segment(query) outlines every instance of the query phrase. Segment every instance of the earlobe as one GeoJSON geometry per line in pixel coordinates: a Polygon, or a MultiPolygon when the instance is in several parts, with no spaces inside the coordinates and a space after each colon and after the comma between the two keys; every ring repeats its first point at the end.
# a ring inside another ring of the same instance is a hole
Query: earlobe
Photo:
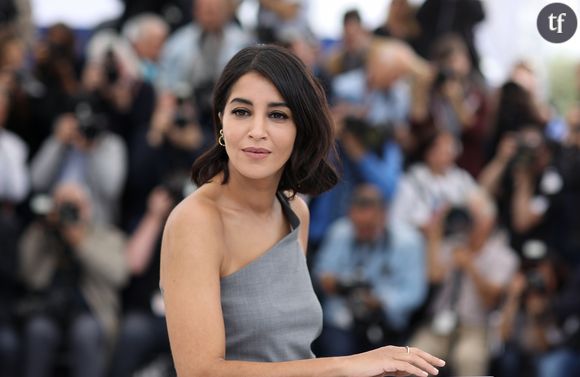
{"type": "Polygon", "coordinates": [[[218,112],[218,117],[221,123],[223,121],[222,114],[221,112],[218,112]]]}

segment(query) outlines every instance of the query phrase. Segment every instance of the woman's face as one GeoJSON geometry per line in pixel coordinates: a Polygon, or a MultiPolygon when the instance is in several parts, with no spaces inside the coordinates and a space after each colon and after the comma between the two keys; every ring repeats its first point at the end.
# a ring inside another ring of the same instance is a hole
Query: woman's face
{"type": "Polygon", "coordinates": [[[296,126],[294,122],[293,115],[286,102],[276,88],[269,80],[254,72],[250,72],[241,77],[232,87],[223,112],[220,116],[224,135],[225,146],[229,159],[230,171],[235,170],[243,176],[253,179],[261,179],[273,177],[279,180],[285,164],[288,160],[292,152],[296,135],[296,126]]]}

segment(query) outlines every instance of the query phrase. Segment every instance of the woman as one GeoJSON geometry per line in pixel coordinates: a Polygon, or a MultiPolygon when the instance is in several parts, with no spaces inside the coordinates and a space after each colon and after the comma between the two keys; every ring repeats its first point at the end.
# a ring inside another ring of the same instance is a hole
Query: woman
{"type": "Polygon", "coordinates": [[[418,349],[398,347],[385,347],[362,354],[330,359],[315,359],[309,347],[320,331],[322,322],[321,309],[312,289],[303,252],[306,248],[309,210],[296,193],[316,194],[331,187],[338,179],[326,159],[332,143],[332,124],[322,90],[298,59],[279,47],[259,46],[243,49],[228,63],[214,90],[214,118],[218,143],[194,164],[192,177],[200,188],[175,208],[169,218],[164,232],[161,261],[161,284],[164,294],[169,335],[176,368],[179,376],[302,376],[344,376],[425,375],[438,373],[433,365],[442,366],[444,362],[418,349]]]}

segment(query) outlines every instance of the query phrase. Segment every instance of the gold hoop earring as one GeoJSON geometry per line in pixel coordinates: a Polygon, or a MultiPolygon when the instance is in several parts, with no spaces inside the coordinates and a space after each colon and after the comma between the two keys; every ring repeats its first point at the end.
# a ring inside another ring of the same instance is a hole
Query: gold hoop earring
{"type": "Polygon", "coordinates": [[[219,134],[221,135],[218,138],[218,144],[224,147],[225,147],[225,141],[223,131],[223,129],[220,129],[219,134]]]}

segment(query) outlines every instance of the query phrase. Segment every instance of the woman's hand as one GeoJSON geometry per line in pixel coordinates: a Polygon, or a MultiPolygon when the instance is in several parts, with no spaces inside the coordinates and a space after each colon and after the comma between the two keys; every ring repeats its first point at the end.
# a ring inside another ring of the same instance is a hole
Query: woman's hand
{"type": "Polygon", "coordinates": [[[346,371],[346,375],[356,377],[397,376],[420,376],[437,375],[439,370],[435,367],[443,367],[445,362],[417,348],[411,347],[406,347],[386,346],[367,352],[346,357],[348,364],[346,371]]]}

